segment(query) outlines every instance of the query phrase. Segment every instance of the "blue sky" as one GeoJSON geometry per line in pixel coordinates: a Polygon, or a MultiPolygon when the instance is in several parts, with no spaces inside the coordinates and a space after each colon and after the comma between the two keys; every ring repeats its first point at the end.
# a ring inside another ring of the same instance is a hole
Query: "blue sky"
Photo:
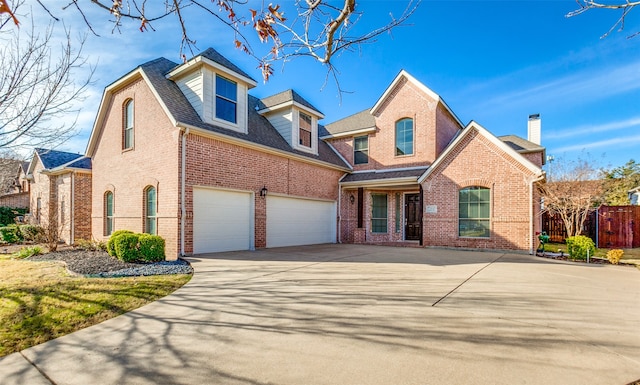
{"type": "MultiPolygon", "coordinates": [[[[326,67],[307,58],[296,59],[277,69],[275,75],[267,84],[260,83],[251,93],[262,98],[292,87],[324,113],[326,124],[371,107],[400,70],[404,69],[441,96],[464,123],[475,120],[496,135],[514,134],[525,137],[528,114],[540,113],[542,118],[542,143],[556,159],[592,158],[597,167],[618,166],[633,158],[640,161],[640,36],[627,40],[628,35],[640,30],[640,11],[631,12],[623,32],[615,31],[606,39],[599,39],[617,20],[619,13],[596,9],[571,19],[564,16],[577,7],[573,0],[553,1],[423,1],[408,24],[380,37],[376,43],[362,46],[357,52],[346,52],[335,59],[341,87],[349,92],[339,96],[332,80],[325,84],[326,67]]],[[[174,20],[155,22],[156,32],[139,33],[137,24],[125,22],[121,33],[112,34],[108,16],[87,4],[88,14],[101,37],[89,36],[85,52],[96,67],[94,83],[81,107],[79,135],[59,149],[83,153],[104,87],[143,62],[162,56],[179,62],[180,33],[174,20]]],[[[200,50],[213,47],[260,81],[260,73],[254,60],[233,47],[233,37],[227,28],[207,17],[187,14],[190,31],[200,50]]],[[[389,13],[400,15],[406,1],[359,1],[362,16],[357,27],[364,30],[381,26],[389,20],[389,13]]],[[[73,12],[56,10],[55,1],[50,1],[52,11],[77,33],[87,30],[73,12]]],[[[34,2],[37,23],[45,23],[46,19],[34,2]]]]}

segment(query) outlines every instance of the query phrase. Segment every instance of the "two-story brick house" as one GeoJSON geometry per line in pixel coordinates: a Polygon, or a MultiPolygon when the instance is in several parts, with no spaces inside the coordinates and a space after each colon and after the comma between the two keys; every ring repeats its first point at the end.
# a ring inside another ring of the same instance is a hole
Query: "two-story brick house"
{"type": "Polygon", "coordinates": [[[187,254],[304,244],[336,242],[338,181],[349,170],[348,166],[328,144],[318,139],[318,121],[324,115],[292,90],[260,100],[247,93],[257,84],[252,78],[213,49],[208,49],[186,63],[180,65],[163,58],[143,64],[106,88],[86,152],[93,162],[92,230],[95,239],[106,239],[114,230],[123,229],[160,234],[167,241],[167,258],[172,259],[181,254],[187,254]]]}
{"type": "Polygon", "coordinates": [[[500,140],[474,122],[464,126],[442,99],[403,70],[371,109],[322,127],[318,122],[324,115],[292,89],[260,100],[248,93],[257,84],[249,75],[211,48],[185,63],[179,65],[162,57],[141,65],[106,88],[85,154],[93,160],[92,232],[95,239],[106,239],[114,230],[123,229],[160,234],[167,240],[167,259],[187,254],[333,242],[378,243],[521,249],[530,249],[538,220],[534,181],[540,177],[544,148],[514,136],[500,140]]]}
{"type": "Polygon", "coordinates": [[[340,180],[341,203],[340,222],[340,242],[362,243],[529,250],[533,248],[535,232],[539,229],[539,200],[535,183],[544,177],[541,168],[544,157],[544,147],[515,136],[496,137],[474,121],[464,126],[441,98],[406,72],[402,70],[372,108],[325,126],[320,137],[333,146],[353,167],[353,171],[340,180]]]}

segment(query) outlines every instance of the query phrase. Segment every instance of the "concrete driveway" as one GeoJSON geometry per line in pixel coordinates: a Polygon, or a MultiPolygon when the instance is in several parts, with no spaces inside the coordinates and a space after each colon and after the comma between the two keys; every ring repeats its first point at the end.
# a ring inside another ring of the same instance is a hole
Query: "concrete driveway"
{"type": "Polygon", "coordinates": [[[640,271],[634,268],[557,262],[530,256],[500,253],[347,245],[315,246],[217,254],[191,258],[196,274],[188,284],[171,295],[123,316],[0,359],[0,382],[4,384],[362,384],[575,384],[622,385],[640,379],[640,271]]]}

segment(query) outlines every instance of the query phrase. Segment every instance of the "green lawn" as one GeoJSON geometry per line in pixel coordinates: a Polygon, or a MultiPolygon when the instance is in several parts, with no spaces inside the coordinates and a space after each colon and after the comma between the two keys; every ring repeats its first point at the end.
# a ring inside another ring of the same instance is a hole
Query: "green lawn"
{"type": "Polygon", "coordinates": [[[191,275],[171,275],[123,278],[83,278],[68,275],[61,263],[51,262],[35,262],[12,259],[8,256],[0,255],[0,273],[2,277],[0,284],[0,356],[4,356],[92,325],[132,310],[170,294],[190,280],[191,275]]]}

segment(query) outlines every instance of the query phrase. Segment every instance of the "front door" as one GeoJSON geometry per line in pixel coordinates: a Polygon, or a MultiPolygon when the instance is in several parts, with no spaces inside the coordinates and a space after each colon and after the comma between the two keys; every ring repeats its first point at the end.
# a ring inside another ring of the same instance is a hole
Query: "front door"
{"type": "Polygon", "coordinates": [[[420,194],[405,194],[405,240],[420,240],[421,231],[420,220],[421,209],[420,198],[420,194]]]}

